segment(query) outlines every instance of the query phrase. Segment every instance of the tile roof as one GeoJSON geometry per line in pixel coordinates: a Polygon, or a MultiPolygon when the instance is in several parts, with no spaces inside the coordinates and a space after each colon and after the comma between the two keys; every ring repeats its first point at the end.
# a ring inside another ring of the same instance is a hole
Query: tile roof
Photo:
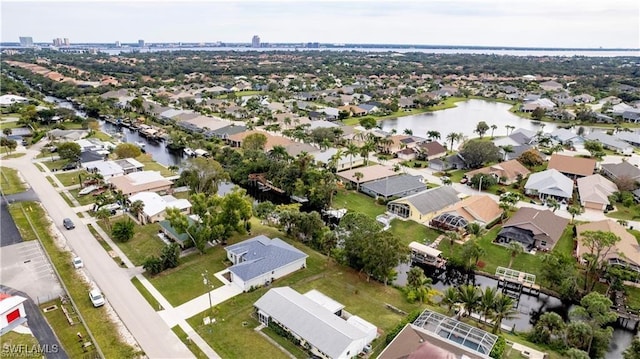
{"type": "Polygon", "coordinates": [[[561,155],[557,154],[553,154],[550,159],[547,168],[551,169],[555,169],[561,172],[575,175],[586,176],[593,174],[596,166],[596,160],[589,158],[574,157],[561,155]]]}
{"type": "Polygon", "coordinates": [[[485,174],[493,174],[499,177],[506,177],[508,180],[513,181],[520,175],[524,178],[531,173],[530,171],[519,162],[514,159],[507,161],[503,162],[468,172],[466,176],[471,177],[476,174],[480,173],[485,174]]]}
{"type": "Polygon", "coordinates": [[[453,212],[464,218],[469,222],[480,222],[486,224],[496,220],[503,212],[496,201],[486,195],[473,195],[466,198],[461,201],[449,206],[438,212],[438,214],[443,213],[451,213],[453,212]]]}

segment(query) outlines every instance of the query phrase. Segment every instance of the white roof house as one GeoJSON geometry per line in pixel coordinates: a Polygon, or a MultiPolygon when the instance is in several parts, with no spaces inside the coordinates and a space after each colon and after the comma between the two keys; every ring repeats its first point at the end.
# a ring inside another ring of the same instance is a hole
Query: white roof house
{"type": "Polygon", "coordinates": [[[143,210],[142,211],[146,222],[150,223],[165,219],[163,218],[158,217],[165,212],[167,208],[176,208],[182,211],[188,211],[192,206],[188,200],[184,199],[177,199],[171,195],[161,196],[154,192],[140,192],[129,197],[129,201],[132,203],[139,200],[144,204],[143,210]]]}
{"type": "Polygon", "coordinates": [[[7,94],[0,96],[0,106],[9,106],[16,103],[24,103],[28,102],[28,99],[24,97],[15,95],[7,94]]]}
{"type": "Polygon", "coordinates": [[[594,131],[587,135],[585,139],[592,141],[597,141],[601,143],[604,147],[622,154],[628,155],[632,154],[634,149],[632,145],[618,138],[603,132],[594,131]]]}
{"type": "Polygon", "coordinates": [[[257,301],[253,304],[257,310],[259,321],[267,325],[271,322],[279,325],[296,337],[310,346],[313,354],[326,358],[345,359],[357,356],[370,342],[368,333],[374,326],[360,318],[350,322],[338,316],[308,297],[297,292],[289,287],[280,287],[271,289],[257,301]]]}
{"type": "Polygon", "coordinates": [[[608,197],[619,190],[618,189],[617,185],[599,174],[595,174],[586,177],[578,178],[577,183],[578,191],[581,205],[587,208],[599,209],[602,210],[606,209],[606,206],[610,204],[608,197]]]}
{"type": "MultiPolygon", "coordinates": [[[[350,169],[352,166],[355,167],[361,166],[364,162],[363,158],[360,154],[352,155],[354,156],[345,155],[343,151],[342,155],[338,160],[337,158],[336,167],[337,171],[340,171],[350,169]]],[[[324,150],[316,150],[310,153],[314,158],[316,162],[320,162],[324,164],[329,164],[332,158],[338,151],[338,149],[331,147],[324,150]]]]}
{"type": "Polygon", "coordinates": [[[124,169],[119,165],[113,161],[105,161],[97,160],[99,161],[94,161],[83,163],[82,167],[91,172],[96,172],[103,176],[104,179],[110,178],[115,176],[119,176],[124,174],[124,169]]]}
{"type": "Polygon", "coordinates": [[[525,186],[526,194],[537,195],[542,199],[549,197],[552,197],[568,199],[572,198],[573,188],[573,180],[572,180],[555,169],[551,169],[536,173],[530,175],[525,186]]]}

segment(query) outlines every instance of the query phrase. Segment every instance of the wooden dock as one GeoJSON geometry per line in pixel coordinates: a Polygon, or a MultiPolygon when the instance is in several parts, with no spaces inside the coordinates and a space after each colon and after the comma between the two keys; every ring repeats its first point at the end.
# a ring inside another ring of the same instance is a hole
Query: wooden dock
{"type": "Polygon", "coordinates": [[[284,190],[273,185],[271,181],[267,180],[264,173],[252,173],[254,174],[249,174],[248,179],[251,184],[256,185],[263,191],[268,191],[272,190],[280,194],[284,194],[285,192],[284,190]]]}

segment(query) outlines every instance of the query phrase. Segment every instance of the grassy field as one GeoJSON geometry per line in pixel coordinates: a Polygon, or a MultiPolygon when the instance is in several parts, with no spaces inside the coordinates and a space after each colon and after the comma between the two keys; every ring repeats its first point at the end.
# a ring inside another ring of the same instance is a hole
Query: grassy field
{"type": "Polygon", "coordinates": [[[94,131],[90,138],[95,138],[102,141],[111,141],[113,138],[108,134],[101,131],[94,131]]]}
{"type": "Polygon", "coordinates": [[[189,341],[187,334],[178,326],[174,326],[176,327],[171,328],[172,330],[178,337],[189,349],[195,356],[198,359],[207,359],[207,357],[205,353],[201,351],[201,349],[195,344],[190,340],[189,341]]]}
{"type": "MultiPolygon", "coordinates": [[[[97,341],[106,358],[128,358],[137,356],[133,348],[121,341],[115,324],[107,320],[106,307],[94,308],[87,296],[89,287],[74,268],[71,263],[71,253],[58,249],[54,243],[49,230],[50,225],[43,209],[36,202],[23,202],[9,206],[22,206],[26,209],[30,219],[42,241],[43,246],[51,258],[53,264],[58,271],[71,296],[75,301],[82,315],[97,341]]],[[[74,326],[74,330],[79,329],[74,326]]]]}
{"type": "Polygon", "coordinates": [[[85,179],[89,174],[87,171],[83,170],[79,170],[79,171],[68,172],[57,174],[55,174],[56,178],[66,187],[74,185],[79,184],[79,178],[85,179]]]}
{"type": "MultiPolygon", "coordinates": [[[[43,309],[53,305],[57,306],[57,309],[43,313],[47,321],[54,331],[70,358],[80,358],[85,354],[78,337],[76,333],[80,333],[86,341],[90,341],[90,338],[83,326],[78,324],[72,325],[69,322],[61,309],[62,304],[60,298],[40,305],[40,308],[43,309]]],[[[65,309],[71,311],[73,307],[69,304],[65,304],[65,309]]]]}
{"type": "Polygon", "coordinates": [[[24,212],[22,207],[18,205],[9,205],[9,211],[19,231],[21,236],[24,241],[36,240],[37,236],[36,235],[31,228],[28,221],[27,216],[31,217],[29,213],[35,210],[32,206],[24,206],[24,212]]]}
{"type": "Polygon", "coordinates": [[[151,306],[157,311],[164,309],[160,303],[153,297],[140,281],[138,278],[135,277],[131,279],[132,283],[138,290],[151,306]]]}
{"type": "Polygon", "coordinates": [[[22,157],[26,155],[26,153],[13,153],[6,155],[1,158],[3,160],[13,159],[22,157]]]}
{"type": "Polygon", "coordinates": [[[26,185],[22,183],[18,175],[18,171],[7,167],[0,167],[0,189],[4,195],[8,195],[22,192],[26,190],[26,185]]]}
{"type": "Polygon", "coordinates": [[[382,214],[386,211],[386,207],[376,203],[374,199],[364,194],[348,190],[342,189],[333,197],[332,208],[345,208],[350,211],[359,212],[363,213],[373,218],[380,214],[382,214]]]}
{"type": "Polygon", "coordinates": [[[640,205],[634,205],[630,207],[623,206],[621,203],[616,203],[616,211],[607,213],[605,215],[611,218],[617,219],[628,220],[637,220],[640,216],[640,205]]]}
{"type": "MultiPolygon", "coordinates": [[[[390,304],[408,312],[424,306],[407,303],[400,290],[374,281],[369,282],[358,272],[335,263],[326,257],[296,242],[289,241],[281,233],[280,237],[309,255],[307,259],[307,268],[275,281],[274,286],[290,286],[302,293],[316,289],[343,304],[348,312],[360,316],[378,327],[382,334],[380,338],[374,342],[374,349],[384,343],[384,334],[401,320],[402,316],[388,309],[385,304],[390,304]]],[[[201,313],[188,320],[200,335],[223,357],[237,358],[268,357],[283,357],[282,352],[252,330],[259,324],[253,316],[253,303],[266,292],[268,288],[261,288],[252,292],[245,293],[217,306],[215,312],[216,323],[205,327],[201,322],[205,313],[201,313]],[[246,345],[247,341],[253,344],[250,346],[246,345]]]]}
{"type": "Polygon", "coordinates": [[[12,351],[10,352],[2,352],[2,358],[17,357],[35,357],[33,353],[28,351],[32,348],[36,347],[38,343],[37,339],[31,334],[23,334],[17,333],[11,330],[2,336],[2,347],[10,347],[12,351]]]}
{"type": "Polygon", "coordinates": [[[389,231],[402,240],[404,244],[408,245],[412,242],[426,243],[434,241],[440,234],[439,232],[413,221],[403,221],[399,219],[394,219],[391,223],[391,227],[389,231]]]}
{"type": "Polygon", "coordinates": [[[53,171],[53,170],[57,170],[61,169],[64,165],[68,163],[68,160],[63,159],[59,159],[59,160],[50,161],[46,161],[42,162],[46,167],[53,171]]]}
{"type": "MultiPolygon", "coordinates": [[[[134,265],[138,266],[142,265],[147,257],[154,255],[159,255],[165,244],[157,235],[161,226],[156,223],[144,225],[140,225],[136,223],[134,229],[134,235],[132,239],[127,242],[121,242],[114,240],[116,244],[125,254],[134,265]]],[[[128,216],[120,216],[118,217],[113,217],[110,221],[112,225],[121,220],[125,220],[128,216]]],[[[103,221],[98,221],[100,226],[106,233],[110,234],[111,230],[105,227],[103,221]]]]}
{"type": "Polygon", "coordinates": [[[144,164],[144,171],[159,171],[162,175],[166,177],[177,174],[170,170],[166,167],[154,161],[150,155],[146,154],[142,154],[141,156],[136,157],[136,160],[144,164]]]}

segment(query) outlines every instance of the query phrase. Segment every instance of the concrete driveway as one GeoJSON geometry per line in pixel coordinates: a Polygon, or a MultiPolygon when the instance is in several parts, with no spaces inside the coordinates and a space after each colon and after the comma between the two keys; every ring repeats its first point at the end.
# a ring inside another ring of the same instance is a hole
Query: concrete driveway
{"type": "Polygon", "coordinates": [[[27,155],[21,158],[3,161],[3,165],[19,170],[41,200],[42,204],[55,224],[61,231],[66,239],[67,245],[72,248],[75,253],[83,258],[87,273],[90,277],[101,289],[124,324],[134,337],[147,356],[151,358],[193,358],[193,355],[152,308],[133,285],[127,272],[118,266],[94,238],[82,221],[63,199],[31,161],[37,154],[44,143],[40,143],[27,151],[27,155]],[[70,218],[77,225],[74,230],[67,231],[62,228],[62,222],[63,218],[70,218]]]}

